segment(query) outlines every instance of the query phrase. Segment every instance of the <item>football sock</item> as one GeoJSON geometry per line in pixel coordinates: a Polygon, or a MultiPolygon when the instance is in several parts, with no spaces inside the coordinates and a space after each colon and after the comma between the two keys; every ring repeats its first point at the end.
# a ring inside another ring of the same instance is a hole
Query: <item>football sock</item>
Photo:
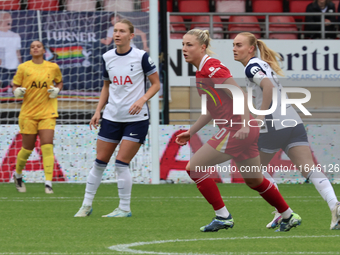
{"type": "Polygon", "coordinates": [[[84,205],[92,206],[92,203],[97,190],[101,182],[103,173],[107,165],[107,163],[100,160],[96,159],[93,164],[93,166],[91,169],[87,178],[85,193],[83,204],[84,205]]]}
{"type": "Polygon", "coordinates": [[[278,190],[276,188],[274,184],[265,178],[263,178],[263,180],[261,184],[255,187],[250,187],[253,189],[259,192],[259,193],[269,204],[273,206],[277,209],[279,213],[284,213],[283,218],[287,218],[287,213],[285,213],[289,208],[289,207],[278,190]]]}
{"type": "Polygon", "coordinates": [[[119,197],[120,199],[119,204],[119,208],[122,210],[126,211],[130,211],[131,192],[132,188],[132,177],[130,173],[129,164],[116,159],[115,163],[115,167],[117,175],[117,179],[118,185],[117,183],[119,197]]]}
{"type": "Polygon", "coordinates": [[[16,178],[22,178],[22,171],[25,167],[27,161],[32,152],[32,150],[27,150],[22,147],[17,156],[16,168],[15,175],[16,173],[16,178]]]}
{"type": "MultiPolygon", "coordinates": [[[[52,183],[53,175],[54,161],[53,148],[53,144],[45,144],[41,146],[42,155],[43,159],[43,164],[45,176],[45,180],[47,181],[49,181],[51,187],[52,183]]],[[[46,186],[47,185],[49,184],[45,182],[46,186]]]]}
{"type": "Polygon", "coordinates": [[[310,172],[307,178],[309,180],[311,180],[317,190],[324,200],[327,202],[330,209],[331,210],[333,209],[338,201],[333,188],[330,182],[324,173],[320,171],[316,172],[310,172]]]}
{"type": "Polygon", "coordinates": [[[216,184],[212,178],[208,178],[211,176],[207,173],[196,172],[194,173],[195,177],[191,176],[192,175],[189,170],[187,172],[188,174],[192,180],[196,183],[197,187],[201,193],[205,198],[213,207],[215,211],[217,211],[222,208],[226,206],[225,205],[223,201],[218,188],[216,184]]]}

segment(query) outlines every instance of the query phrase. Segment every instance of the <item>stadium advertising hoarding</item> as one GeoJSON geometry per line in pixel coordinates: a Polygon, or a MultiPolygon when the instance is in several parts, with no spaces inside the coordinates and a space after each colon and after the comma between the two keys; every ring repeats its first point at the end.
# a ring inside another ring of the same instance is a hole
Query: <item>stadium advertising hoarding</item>
{"type": "MultiPolygon", "coordinates": [[[[328,86],[332,86],[337,87],[340,80],[340,54],[338,50],[338,42],[335,40],[263,40],[271,49],[281,54],[283,58],[281,66],[286,78],[283,83],[283,86],[305,87],[316,87],[322,85],[326,82],[328,86]]],[[[190,78],[195,77],[195,67],[186,63],[182,54],[182,40],[176,39],[170,39],[169,46],[169,82],[171,86],[190,86],[190,78]]],[[[217,54],[213,56],[222,61],[228,68],[231,72],[234,78],[244,78],[244,67],[238,62],[234,61],[233,52],[233,40],[212,40],[212,50],[217,54]]]]}
{"type": "MultiPolygon", "coordinates": [[[[58,125],[55,132],[54,149],[55,156],[54,173],[54,181],[84,183],[88,173],[96,156],[96,140],[98,130],[90,130],[88,125],[58,125]]],[[[179,183],[192,182],[184,169],[190,158],[191,151],[196,151],[216,133],[218,129],[211,126],[206,126],[193,138],[195,142],[182,147],[175,143],[176,136],[184,130],[188,129],[189,125],[182,126],[178,125],[160,125],[159,133],[160,178],[165,181],[179,183]]],[[[314,162],[319,165],[332,183],[340,183],[340,170],[339,159],[340,141],[335,139],[340,133],[340,127],[336,125],[306,125],[307,134],[313,153],[314,162]]],[[[21,139],[17,125],[3,125],[0,131],[0,154],[0,182],[9,182],[15,169],[16,156],[21,147],[21,139]]],[[[269,172],[275,177],[278,183],[303,183],[305,180],[298,171],[294,171],[294,166],[284,152],[280,151],[275,156],[270,164],[269,172]]],[[[130,163],[134,183],[150,183],[151,173],[151,146],[149,137],[147,137],[145,144],[130,163]]],[[[28,182],[44,182],[44,172],[42,168],[40,144],[37,140],[36,146],[27,163],[24,173],[24,179],[28,182]]],[[[228,183],[244,181],[231,160],[217,166],[213,177],[216,181],[228,183]]],[[[114,166],[115,157],[113,155],[103,175],[103,181],[112,182],[116,181],[114,166]]]]}

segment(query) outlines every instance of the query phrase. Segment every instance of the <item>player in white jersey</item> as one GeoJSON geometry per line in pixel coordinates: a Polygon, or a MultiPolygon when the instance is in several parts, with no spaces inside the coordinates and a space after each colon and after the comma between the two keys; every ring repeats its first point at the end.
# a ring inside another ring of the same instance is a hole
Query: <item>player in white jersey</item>
{"type": "MultiPolygon", "coordinates": [[[[280,55],[268,48],[264,42],[256,39],[254,35],[248,32],[244,32],[237,35],[233,43],[234,59],[242,63],[245,67],[245,71],[247,86],[252,88],[255,108],[259,110],[266,110],[271,108],[273,91],[273,87],[278,89],[278,100],[277,109],[272,114],[263,116],[257,116],[257,119],[263,120],[265,125],[260,130],[260,135],[258,144],[262,166],[267,166],[273,157],[280,149],[284,150],[291,160],[301,172],[304,177],[311,181],[320,194],[327,203],[332,213],[332,219],[330,229],[340,229],[340,205],[331,184],[328,179],[318,166],[314,165],[312,154],[308,142],[306,131],[300,117],[292,106],[287,105],[287,115],[281,115],[280,96],[280,91],[282,87],[275,74],[284,76],[278,62],[277,58],[281,59],[280,55]],[[297,126],[286,123],[284,127],[280,122],[285,119],[294,119],[297,126]],[[262,60],[257,57],[257,50],[259,50],[261,55],[262,60]],[[281,121],[273,121],[273,119],[278,119],[281,121]]],[[[268,224],[266,228],[276,228],[279,224],[281,217],[276,213],[273,221],[268,224]]],[[[265,176],[277,185],[266,171],[265,176]]]]}
{"type": "Polygon", "coordinates": [[[149,114],[146,102],[157,93],[160,87],[160,82],[156,67],[151,59],[145,51],[130,47],[130,42],[134,35],[134,27],[130,21],[123,19],[116,23],[114,27],[113,38],[117,48],[106,52],[103,56],[103,70],[104,84],[96,111],[90,122],[90,128],[97,128],[100,118],[101,110],[105,107],[97,142],[97,157],[89,173],[86,186],[85,195],[82,206],[74,217],[84,217],[89,216],[92,212],[92,201],[101,182],[103,173],[108,163],[118,144],[120,143],[120,147],[115,162],[115,167],[117,179],[118,193],[120,199],[119,206],[112,212],[102,217],[131,217],[130,203],[132,184],[132,179],[129,168],[129,163],[138,151],[142,143],[143,144],[148,131],[149,121],[149,114]],[[145,92],[145,76],[147,76],[152,84],[147,92],[145,92]]]}

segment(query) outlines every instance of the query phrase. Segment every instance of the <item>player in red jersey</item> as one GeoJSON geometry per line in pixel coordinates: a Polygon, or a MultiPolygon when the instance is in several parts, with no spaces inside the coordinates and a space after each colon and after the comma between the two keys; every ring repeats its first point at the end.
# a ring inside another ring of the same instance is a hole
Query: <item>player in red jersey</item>
{"type": "Polygon", "coordinates": [[[187,131],[178,135],[176,142],[181,145],[185,145],[189,141],[191,136],[197,132],[212,120],[222,119],[226,121],[218,121],[219,132],[215,135],[194,154],[186,168],[187,172],[193,181],[196,183],[199,190],[209,203],[213,206],[216,216],[211,223],[200,228],[201,232],[213,232],[223,229],[233,228],[234,224],[234,220],[225,205],[216,184],[206,169],[217,164],[233,159],[240,171],[247,185],[258,192],[267,202],[276,208],[282,215],[282,220],[279,231],[289,231],[291,228],[301,224],[301,220],[300,216],[293,212],[287,204],[279,192],[271,182],[264,178],[261,172],[259,154],[257,147],[257,143],[259,134],[259,128],[255,125],[256,121],[250,116],[247,105],[244,106],[245,111],[244,115],[233,115],[233,98],[230,90],[225,88],[216,88],[214,84],[227,84],[235,86],[240,89],[228,69],[218,60],[210,57],[210,36],[207,30],[194,29],[187,32],[183,38],[183,54],[186,62],[193,64],[197,68],[196,77],[196,84],[198,92],[201,97],[206,94],[207,102],[207,110],[206,114],[202,114],[191,128],[187,131]]]}

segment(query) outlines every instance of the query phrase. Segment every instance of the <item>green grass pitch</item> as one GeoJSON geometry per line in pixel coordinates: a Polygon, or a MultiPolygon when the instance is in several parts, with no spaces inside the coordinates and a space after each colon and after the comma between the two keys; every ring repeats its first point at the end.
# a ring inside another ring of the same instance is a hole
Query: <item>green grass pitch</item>
{"type": "MultiPolygon", "coordinates": [[[[101,216],[110,212],[118,206],[117,184],[102,184],[99,188],[93,204],[93,214],[88,218],[73,218],[81,205],[85,188],[85,184],[54,184],[54,195],[45,195],[43,184],[27,184],[27,193],[18,193],[13,184],[0,184],[0,254],[28,254],[54,255],[61,254],[339,254],[340,231],[329,230],[331,215],[327,205],[319,195],[312,184],[294,185],[279,185],[280,191],[292,209],[302,217],[302,225],[288,232],[280,233],[265,228],[266,224],[271,221],[273,208],[264,201],[259,195],[244,184],[218,184],[225,202],[235,221],[235,228],[212,233],[203,233],[199,231],[200,227],[209,223],[214,216],[213,209],[200,194],[195,185],[186,184],[146,185],[134,185],[132,191],[132,218],[102,218],[101,216]]],[[[334,185],[335,192],[340,195],[340,185],[334,185]]]]}

